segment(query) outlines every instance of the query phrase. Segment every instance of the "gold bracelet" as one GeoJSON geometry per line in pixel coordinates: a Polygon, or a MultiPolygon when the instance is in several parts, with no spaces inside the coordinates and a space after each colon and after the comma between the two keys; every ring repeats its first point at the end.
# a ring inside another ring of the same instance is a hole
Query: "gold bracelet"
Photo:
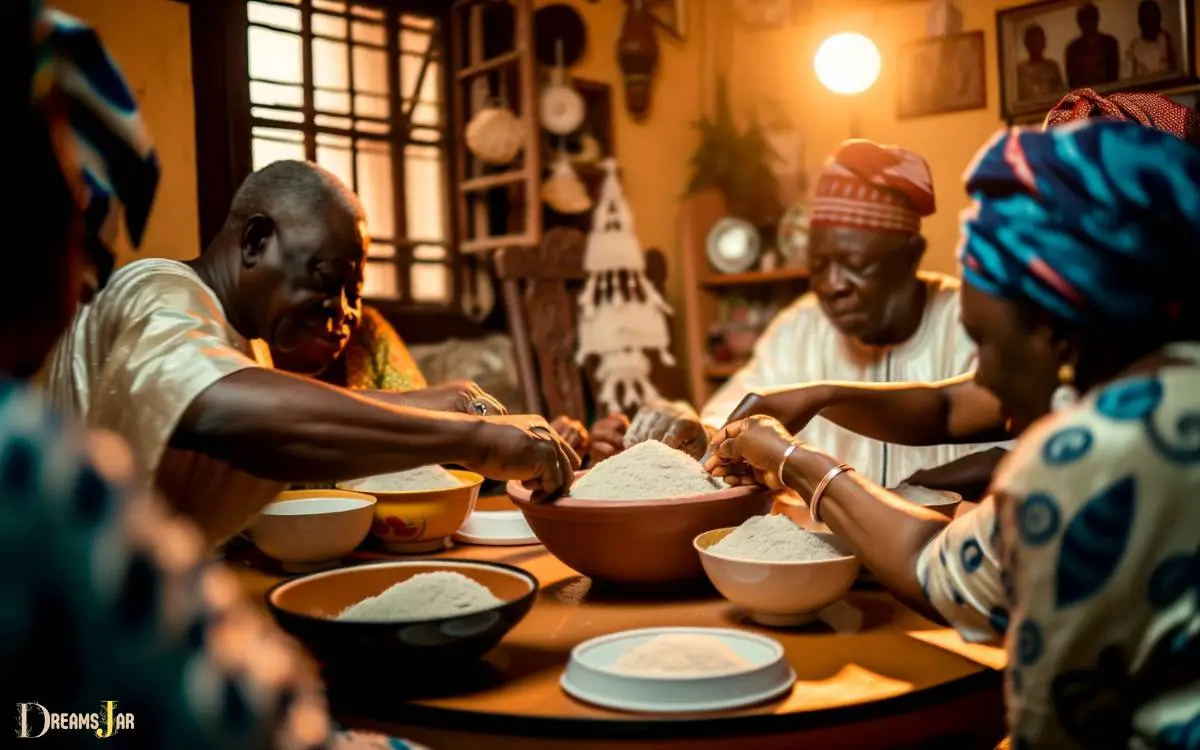
{"type": "Polygon", "coordinates": [[[820,518],[819,507],[823,496],[830,483],[838,476],[845,472],[854,471],[853,467],[847,464],[841,464],[830,470],[820,481],[815,489],[809,502],[809,506],[810,514],[813,520],[818,523],[823,523],[820,518]]]}
{"type": "Polygon", "coordinates": [[[803,441],[793,441],[787,448],[783,454],[777,472],[777,478],[781,488],[786,486],[783,476],[783,472],[787,462],[796,450],[807,443],[803,441]]]}

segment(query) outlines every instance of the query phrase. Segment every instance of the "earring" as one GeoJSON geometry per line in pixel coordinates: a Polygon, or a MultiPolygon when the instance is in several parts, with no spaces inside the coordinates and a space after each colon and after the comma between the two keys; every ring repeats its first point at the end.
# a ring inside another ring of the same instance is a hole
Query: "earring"
{"type": "Polygon", "coordinates": [[[1051,396],[1051,408],[1052,412],[1058,412],[1071,408],[1078,402],[1080,394],[1074,386],[1075,374],[1074,367],[1069,363],[1065,363],[1060,366],[1058,373],[1059,384],[1051,396]]]}

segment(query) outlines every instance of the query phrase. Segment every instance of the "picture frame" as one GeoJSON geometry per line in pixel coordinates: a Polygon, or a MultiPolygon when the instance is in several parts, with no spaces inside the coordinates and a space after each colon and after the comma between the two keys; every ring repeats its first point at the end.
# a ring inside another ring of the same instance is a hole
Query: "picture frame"
{"type": "Polygon", "coordinates": [[[1194,0],[1042,0],[1034,3],[996,11],[1001,116],[1010,122],[1023,122],[1045,112],[1070,90],[1089,86],[1102,94],[1138,90],[1160,90],[1196,82],[1194,0]]]}
{"type": "Polygon", "coordinates": [[[923,39],[905,44],[899,52],[898,81],[896,89],[896,113],[899,120],[945,113],[984,109],[988,106],[987,89],[985,36],[982,29],[943,36],[923,39]]]}

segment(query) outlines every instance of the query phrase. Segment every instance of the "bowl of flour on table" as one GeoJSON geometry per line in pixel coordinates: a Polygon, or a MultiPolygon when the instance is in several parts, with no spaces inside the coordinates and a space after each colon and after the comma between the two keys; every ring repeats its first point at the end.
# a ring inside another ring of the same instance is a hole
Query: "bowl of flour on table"
{"type": "Polygon", "coordinates": [[[506,564],[480,561],[478,560],[400,560],[356,565],[293,578],[274,586],[267,594],[268,607],[281,627],[304,644],[329,672],[349,678],[356,673],[369,674],[373,682],[389,672],[404,680],[416,666],[438,667],[478,660],[530,612],[538,589],[538,580],[528,572],[506,564]]]}
{"type": "Polygon", "coordinates": [[[462,526],[475,507],[483,480],[482,476],[473,472],[444,468],[436,464],[405,471],[339,482],[337,488],[373,495],[377,499],[371,533],[387,551],[403,554],[425,554],[450,548],[453,536],[462,526]]]}
{"type": "Polygon", "coordinates": [[[696,536],[693,544],[712,583],[725,598],[748,611],[751,619],[768,626],[785,627],[800,625],[814,620],[818,611],[842,598],[851,589],[861,565],[846,543],[833,534],[803,530],[784,514],[753,516],[737,527],[716,529],[696,536]]]}
{"type": "Polygon", "coordinates": [[[509,482],[507,492],[548,551],[573,570],[597,580],[615,584],[655,586],[703,578],[704,572],[692,541],[697,534],[715,527],[737,525],[749,517],[769,512],[778,492],[761,487],[730,487],[709,475],[695,459],[658,441],[646,441],[604,461],[587,471],[578,472],[569,494],[550,503],[535,503],[530,491],[517,482],[509,482]]]}

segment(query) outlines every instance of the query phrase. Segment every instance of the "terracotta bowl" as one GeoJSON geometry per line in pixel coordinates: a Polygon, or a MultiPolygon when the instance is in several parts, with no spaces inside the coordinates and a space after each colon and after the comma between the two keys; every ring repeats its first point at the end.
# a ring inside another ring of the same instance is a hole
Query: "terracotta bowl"
{"type": "Polygon", "coordinates": [[[355,565],[298,577],[279,583],[267,592],[267,605],[281,627],[302,642],[329,671],[339,674],[367,671],[376,677],[388,673],[412,675],[413,663],[438,664],[476,660],[496,645],[531,610],[539,585],[535,577],[522,569],[499,563],[463,560],[406,560],[355,565]],[[334,619],[347,607],[420,573],[447,571],[462,574],[487,587],[503,604],[488,610],[441,619],[410,622],[353,622],[334,619]]]}
{"type": "Polygon", "coordinates": [[[451,539],[474,509],[484,479],[481,475],[468,471],[448,469],[450,473],[462,482],[462,486],[435,490],[390,491],[361,490],[355,488],[368,479],[361,479],[338,483],[339,488],[373,495],[377,500],[371,532],[388,551],[403,554],[426,554],[451,547],[451,539]]]}
{"type": "Polygon", "coordinates": [[[267,505],[246,531],[247,535],[263,553],[278,561],[285,571],[294,572],[317,570],[334,565],[351,552],[365,539],[371,527],[376,499],[370,495],[340,490],[283,491],[272,504],[267,505]]]}
{"type": "Polygon", "coordinates": [[[751,618],[763,625],[785,627],[800,625],[814,620],[818,611],[842,598],[854,583],[861,564],[847,544],[832,534],[813,531],[845,556],[831,559],[811,561],[781,562],[737,559],[713,553],[707,550],[735,529],[731,527],[717,529],[700,534],[694,540],[694,547],[711,582],[725,598],[749,611],[751,618]]]}
{"type": "MultiPolygon", "coordinates": [[[[509,482],[507,491],[538,538],[555,557],[574,570],[599,581],[630,585],[660,585],[702,578],[704,572],[692,542],[697,534],[715,527],[737,526],[750,517],[770,512],[776,493],[761,487],[738,487],[701,495],[642,501],[605,501],[566,497],[549,504],[532,504],[530,492],[517,482],[509,482]]],[[[587,472],[578,472],[577,479],[587,472]]]]}

